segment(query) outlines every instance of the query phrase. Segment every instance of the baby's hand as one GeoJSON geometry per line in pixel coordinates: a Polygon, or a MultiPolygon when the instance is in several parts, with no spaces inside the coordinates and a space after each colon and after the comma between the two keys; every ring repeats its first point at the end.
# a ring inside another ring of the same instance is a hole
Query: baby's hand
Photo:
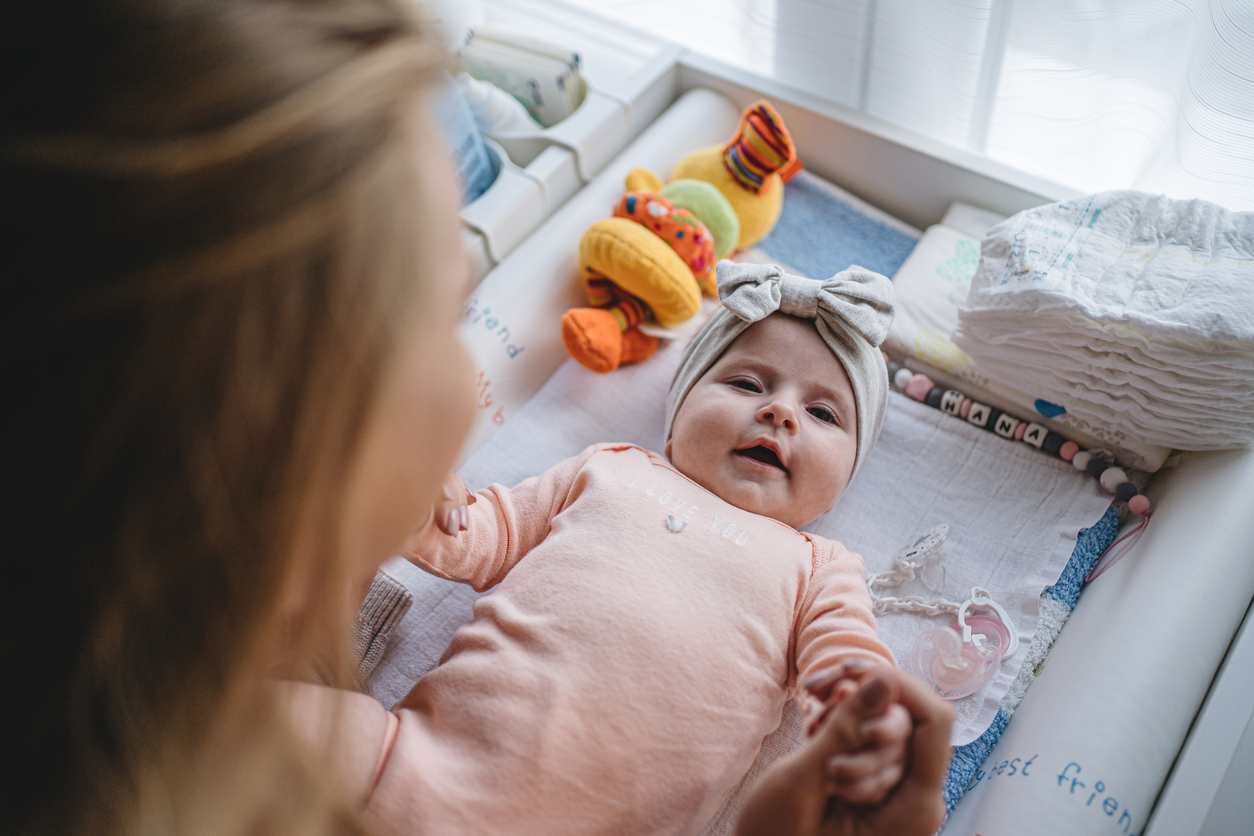
{"type": "Polygon", "coordinates": [[[443,483],[440,497],[434,502],[430,513],[424,522],[410,537],[405,547],[406,553],[420,556],[436,535],[437,530],[447,535],[456,535],[467,528],[469,524],[468,504],[474,504],[477,498],[462,479],[454,474],[449,474],[443,483]]]}
{"type": "Polygon", "coordinates": [[[901,780],[905,772],[908,744],[913,728],[909,712],[900,703],[900,684],[894,670],[847,664],[806,683],[812,693],[825,699],[825,709],[810,727],[811,734],[821,722],[827,727],[824,733],[836,742],[836,751],[825,760],[828,793],[854,806],[879,804],[901,780]]]}
{"type": "Polygon", "coordinates": [[[450,474],[444,481],[441,498],[434,503],[433,512],[433,520],[438,528],[447,535],[455,535],[467,528],[469,524],[468,505],[473,504],[478,499],[462,479],[455,474],[450,474]]]}

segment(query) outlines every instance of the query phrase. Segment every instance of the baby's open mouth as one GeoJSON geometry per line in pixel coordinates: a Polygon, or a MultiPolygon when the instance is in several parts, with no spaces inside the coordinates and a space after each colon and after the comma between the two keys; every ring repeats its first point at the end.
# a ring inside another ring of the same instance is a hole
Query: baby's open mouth
{"type": "Polygon", "coordinates": [[[784,472],[788,472],[776,452],[762,445],[758,445],[753,447],[736,450],[735,454],[778,468],[784,472]]]}

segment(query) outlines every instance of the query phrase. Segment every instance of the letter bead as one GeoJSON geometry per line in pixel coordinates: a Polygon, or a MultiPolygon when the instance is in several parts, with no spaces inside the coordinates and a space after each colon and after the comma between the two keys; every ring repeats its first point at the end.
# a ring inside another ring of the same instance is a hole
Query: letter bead
{"type": "Polygon", "coordinates": [[[1027,427],[1022,440],[1034,447],[1039,449],[1043,446],[1045,439],[1049,432],[1047,428],[1035,422],[1030,422],[1027,427]]]}
{"type": "Polygon", "coordinates": [[[951,389],[944,392],[941,398],[940,409],[950,415],[958,415],[960,411],[962,403],[965,398],[964,394],[956,390],[951,389]]]}
{"type": "Polygon", "coordinates": [[[967,421],[975,426],[983,428],[987,423],[991,413],[991,408],[987,405],[973,401],[966,417],[967,421]]]}
{"type": "Polygon", "coordinates": [[[1014,417],[1004,413],[997,418],[993,429],[996,434],[1008,439],[1013,438],[1020,423],[1020,419],[1014,417]]]}

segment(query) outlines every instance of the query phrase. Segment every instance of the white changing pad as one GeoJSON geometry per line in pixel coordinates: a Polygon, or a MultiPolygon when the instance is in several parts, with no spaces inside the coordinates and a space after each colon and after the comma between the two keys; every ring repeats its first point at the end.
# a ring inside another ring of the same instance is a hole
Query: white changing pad
{"type": "MultiPolygon", "coordinates": [[[[869,572],[891,569],[894,556],[908,542],[943,521],[952,527],[943,596],[952,600],[963,600],[974,584],[987,588],[1010,613],[1021,635],[1020,650],[980,692],[957,703],[958,719],[953,738],[955,746],[971,742],[993,722],[999,703],[1015,678],[1036,628],[1038,600],[1043,589],[1057,580],[1075,545],[1077,532],[1098,520],[1110,503],[1093,480],[1059,460],[1017,445],[893,393],[878,446],[837,507],[808,528],[841,542],[864,556],[869,572]]],[[[565,363],[546,385],[465,463],[460,473],[474,489],[497,481],[511,486],[598,441],[629,441],[660,451],[666,390],[682,351],[678,342],[666,346],[650,360],[608,375],[595,375],[572,362],[565,363]]],[[[400,646],[406,644],[406,626],[420,624],[431,642],[432,612],[444,610],[446,623],[459,616],[467,619],[474,592],[393,563],[387,568],[414,589],[419,584],[414,605],[371,681],[372,692],[387,705],[404,694],[441,649],[427,647],[420,661],[400,646]],[[451,599],[463,601],[453,618],[447,618],[451,599]],[[390,654],[406,655],[409,661],[389,660],[390,654]]],[[[936,626],[938,620],[915,614],[889,614],[880,618],[879,630],[904,667],[918,633],[936,626]]],[[[931,595],[921,585],[901,587],[901,593],[931,595]]]]}

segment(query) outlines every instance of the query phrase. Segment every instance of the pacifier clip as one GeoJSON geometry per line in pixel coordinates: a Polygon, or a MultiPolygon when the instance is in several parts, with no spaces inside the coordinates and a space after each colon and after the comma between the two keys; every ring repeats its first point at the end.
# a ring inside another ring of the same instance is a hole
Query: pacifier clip
{"type": "Polygon", "coordinates": [[[895,587],[917,578],[930,590],[937,591],[943,587],[944,567],[939,561],[950,527],[942,523],[898,553],[893,571],[868,575],[867,583],[875,614],[881,615],[893,612],[912,612],[935,616],[947,613],[957,615],[956,623],[923,631],[914,643],[911,654],[913,673],[947,700],[957,700],[976,692],[991,680],[1003,661],[1012,657],[1019,648],[1019,638],[1007,612],[981,587],[973,587],[969,598],[961,603],[941,599],[927,600],[919,596],[883,596],[877,590],[895,587]],[[931,568],[939,568],[943,579],[938,587],[930,583],[924,573],[931,568]]]}

